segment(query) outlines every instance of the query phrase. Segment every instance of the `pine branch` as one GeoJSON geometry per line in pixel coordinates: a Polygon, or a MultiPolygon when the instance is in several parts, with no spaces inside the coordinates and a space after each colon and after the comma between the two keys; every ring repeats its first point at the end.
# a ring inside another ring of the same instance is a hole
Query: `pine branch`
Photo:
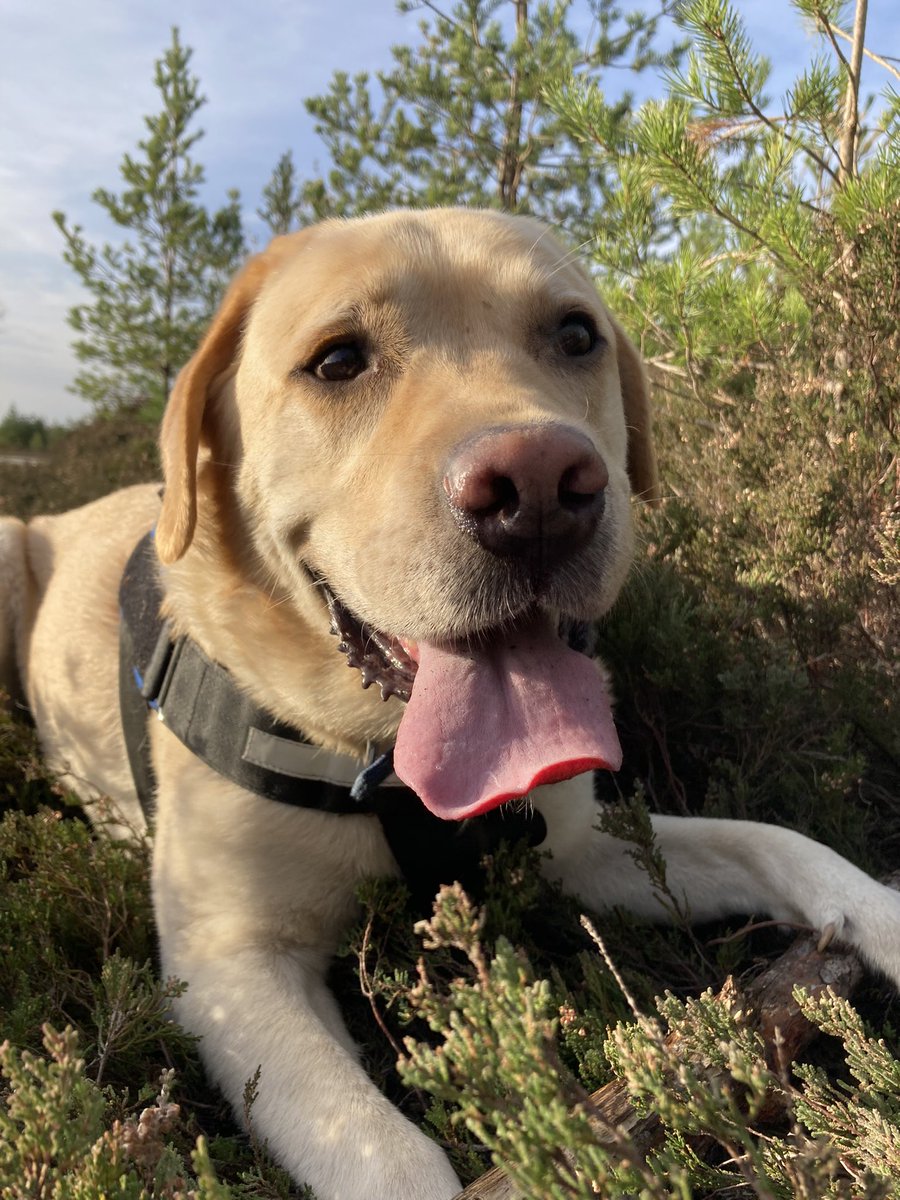
{"type": "MultiPolygon", "coordinates": [[[[849,74],[850,66],[836,39],[839,37],[853,46],[854,36],[834,23],[816,6],[815,11],[811,14],[814,18],[818,25],[828,38],[837,57],[849,74]]],[[[883,57],[863,46],[863,55],[886,70],[900,81],[900,70],[892,64],[898,60],[894,58],[883,57]]]]}

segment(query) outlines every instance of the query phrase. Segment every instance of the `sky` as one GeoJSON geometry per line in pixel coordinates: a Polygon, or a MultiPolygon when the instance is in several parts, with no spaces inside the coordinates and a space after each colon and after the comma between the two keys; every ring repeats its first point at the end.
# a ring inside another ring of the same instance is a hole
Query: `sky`
{"type": "MultiPolygon", "coordinates": [[[[97,243],[110,237],[104,214],[90,199],[97,187],[119,190],[118,164],[144,134],[143,117],[159,109],[152,68],[178,25],[184,43],[195,50],[191,66],[208,101],[198,121],[205,132],[194,153],[207,172],[206,204],[218,208],[230,187],[239,188],[253,239],[263,238],[254,211],[279,156],[290,147],[301,176],[327,165],[302,101],[325,91],[334,70],[373,71],[389,66],[391,45],[416,42],[419,14],[398,14],[392,0],[119,0],[4,0],[0,4],[0,419],[13,404],[19,410],[55,422],[87,417],[90,406],[67,390],[77,369],[66,312],[84,297],[76,276],[62,259],[62,238],[50,215],[59,209],[97,243]]],[[[810,56],[812,41],[785,0],[737,0],[753,41],[773,62],[772,94],[777,94],[810,56]]],[[[879,55],[900,55],[900,7],[895,0],[870,0],[868,46],[879,55]]],[[[863,90],[881,87],[888,77],[867,63],[863,90]]],[[[649,79],[639,90],[654,91],[649,79]]]]}

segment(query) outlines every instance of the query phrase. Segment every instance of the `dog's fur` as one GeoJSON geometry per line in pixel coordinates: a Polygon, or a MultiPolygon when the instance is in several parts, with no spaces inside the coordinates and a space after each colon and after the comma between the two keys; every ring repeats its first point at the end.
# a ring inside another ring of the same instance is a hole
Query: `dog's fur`
{"type": "MultiPolygon", "coordinates": [[[[539,603],[587,620],[606,612],[621,587],[632,554],[629,490],[653,498],[656,487],[645,382],[638,357],[580,269],[539,224],[495,214],[440,211],[328,224],[277,240],[238,275],[200,349],[180,376],[163,423],[164,500],[156,487],[134,487],[62,516],[0,524],[0,669],[23,688],[49,759],[87,801],[112,797],[114,834],[142,827],[122,738],[117,696],[118,583],[126,558],[139,537],[155,523],[167,614],[261,704],[329,749],[361,757],[366,745],[391,743],[403,706],[364,690],[335,649],[324,604],[305,567],[327,578],[346,604],[370,625],[414,641],[483,632],[535,600],[511,593],[491,556],[448,515],[440,484],[448,454],[483,428],[556,421],[589,438],[608,468],[604,513],[592,541],[546,585],[539,603]],[[324,348],[353,336],[371,348],[370,368],[349,382],[326,382],[313,373],[324,348]],[[571,310],[591,315],[602,338],[592,354],[568,359],[555,351],[554,333],[571,310]]],[[[245,1082],[262,1066],[253,1121],[279,1160],[323,1200],[449,1200],[459,1185],[441,1150],[388,1103],[364,1073],[323,977],[333,947],[354,911],[354,887],[361,878],[397,870],[376,818],[293,809],[244,792],[193,757],[159,722],[150,722],[158,798],[152,877],[164,973],[189,981],[177,1017],[198,1035],[207,1067],[239,1110],[245,1082]]],[[[672,888],[698,920],[736,912],[763,913],[834,932],[900,985],[900,898],[819,844],[777,827],[733,821],[658,817],[653,822],[672,888]]],[[[661,903],[620,842],[597,832],[590,775],[536,791],[533,798],[548,823],[546,868],[594,910],[619,903],[648,918],[666,919],[661,903]]]]}

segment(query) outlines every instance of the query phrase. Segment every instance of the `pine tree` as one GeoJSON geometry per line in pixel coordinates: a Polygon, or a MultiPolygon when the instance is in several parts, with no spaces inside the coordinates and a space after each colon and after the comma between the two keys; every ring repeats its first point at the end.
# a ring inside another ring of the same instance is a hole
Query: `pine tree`
{"type": "Polygon", "coordinates": [[[290,232],[298,222],[302,213],[302,199],[299,193],[299,183],[292,154],[289,150],[283,154],[262,194],[264,205],[257,210],[257,214],[268,227],[272,235],[281,235],[290,232]]]}
{"type": "MultiPolygon", "coordinates": [[[[567,228],[574,238],[589,234],[596,213],[603,210],[610,175],[582,143],[568,135],[563,122],[544,104],[544,90],[555,81],[588,73],[594,78],[611,66],[639,69],[652,63],[675,63],[677,50],[661,56],[652,49],[661,15],[622,14],[610,0],[593,0],[577,7],[573,0],[534,4],[526,0],[459,0],[447,10],[428,0],[420,4],[401,0],[400,10],[426,9],[418,45],[393,47],[393,68],[377,75],[336,73],[327,92],[306,102],[332,163],[323,176],[304,182],[294,195],[292,216],[301,221],[378,211],[391,206],[416,207],[454,203],[537,214],[567,228]],[[586,17],[592,31],[586,41],[573,18],[586,17]]],[[[630,109],[629,95],[608,109],[610,123],[618,126],[630,109]]],[[[269,187],[273,194],[284,184],[283,159],[269,187]]]]}
{"type": "Polygon", "coordinates": [[[126,239],[117,244],[91,245],[78,225],[70,226],[62,212],[53,215],[66,240],[65,259],[78,275],[92,298],[70,310],[69,322],[78,335],[74,347],[83,366],[71,388],[101,412],[138,411],[152,419],[160,415],[178,370],[190,355],[244,249],[238,194],[230,190],[226,205],[211,214],[198,199],[205,173],[191,154],[203,132],[195,127],[195,117],[205,101],[189,68],[192,51],[181,44],[177,28],[173,29],[171,44],[156,65],[155,81],[163,104],[158,114],[145,118],[147,134],[138,144],[138,155],[125,154],[119,169],[124,186],[119,194],[101,187],[92,198],[124,233],[126,239]]]}

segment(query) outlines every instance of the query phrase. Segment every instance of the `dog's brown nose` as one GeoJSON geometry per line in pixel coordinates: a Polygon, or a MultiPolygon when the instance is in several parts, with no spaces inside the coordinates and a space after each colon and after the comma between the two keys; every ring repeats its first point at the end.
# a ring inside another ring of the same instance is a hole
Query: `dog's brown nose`
{"type": "Polygon", "coordinates": [[[592,535],[604,506],[604,490],[608,482],[607,467],[589,439],[577,430],[561,423],[492,427],[461,443],[452,454],[444,479],[444,488],[452,510],[460,525],[494,556],[527,558],[542,568],[552,567],[584,545],[592,535]]]}

